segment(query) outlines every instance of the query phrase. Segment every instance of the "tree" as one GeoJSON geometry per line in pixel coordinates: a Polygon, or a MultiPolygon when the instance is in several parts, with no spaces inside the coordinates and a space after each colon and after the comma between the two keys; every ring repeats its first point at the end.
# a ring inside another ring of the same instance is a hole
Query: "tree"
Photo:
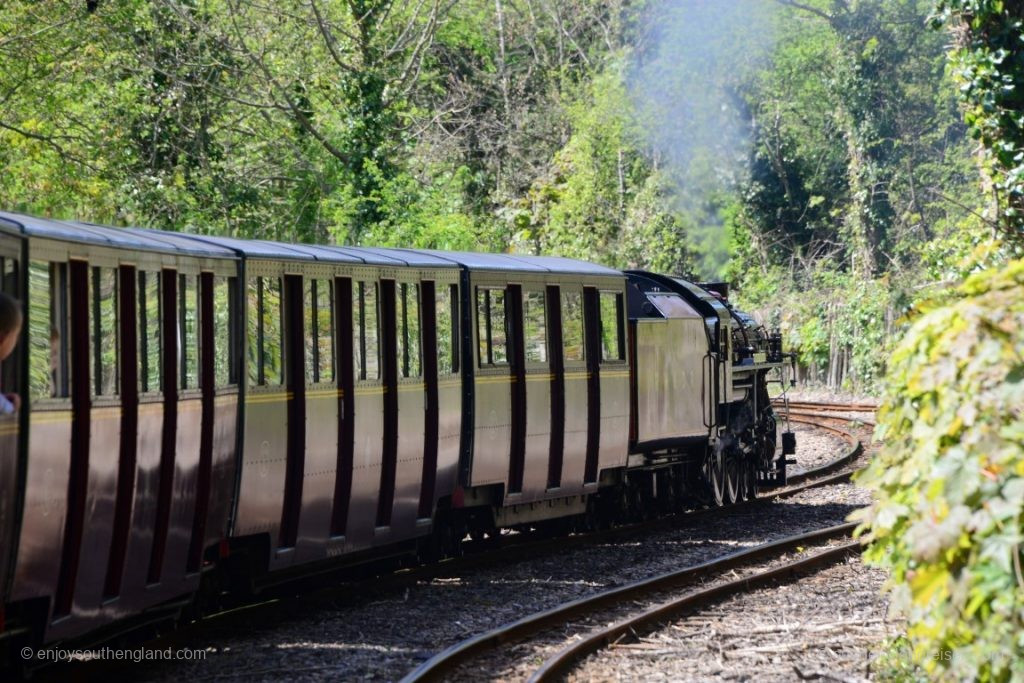
{"type": "Polygon", "coordinates": [[[950,56],[951,65],[961,84],[961,100],[965,106],[965,119],[974,138],[979,140],[985,152],[982,171],[988,177],[998,210],[998,224],[1005,238],[1019,245],[1024,244],[1024,51],[1020,47],[1024,37],[1024,3],[1019,0],[938,0],[932,20],[935,27],[948,26],[956,41],[950,56]]]}

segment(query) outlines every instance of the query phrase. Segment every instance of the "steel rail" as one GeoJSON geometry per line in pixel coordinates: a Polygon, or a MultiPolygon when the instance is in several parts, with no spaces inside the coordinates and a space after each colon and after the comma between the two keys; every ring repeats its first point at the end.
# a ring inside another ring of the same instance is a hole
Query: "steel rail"
{"type": "MultiPolygon", "coordinates": [[[[452,645],[421,664],[402,679],[402,683],[412,683],[439,680],[465,661],[509,642],[519,640],[599,609],[654,592],[664,591],[706,576],[799,548],[806,545],[848,536],[856,526],[853,522],[790,536],[677,570],[661,574],[574,600],[547,610],[537,612],[452,645]]],[[[561,665],[552,664],[552,671],[561,670],[561,665]]],[[[573,655],[565,654],[566,661],[574,661],[573,655]]]]}
{"type": "Polygon", "coordinates": [[[828,402],[801,401],[791,400],[787,402],[776,398],[772,400],[772,405],[777,407],[788,405],[791,409],[810,410],[816,410],[826,412],[874,412],[879,409],[879,404],[869,403],[850,403],[828,402]]]}
{"type": "Polygon", "coordinates": [[[543,683],[560,679],[581,659],[618,641],[623,637],[649,628],[687,610],[709,605],[727,597],[769,584],[775,581],[788,578],[799,572],[821,568],[838,562],[860,547],[860,541],[854,540],[756,574],[690,592],[678,598],[670,600],[590,634],[552,656],[528,679],[530,683],[543,683]]]}

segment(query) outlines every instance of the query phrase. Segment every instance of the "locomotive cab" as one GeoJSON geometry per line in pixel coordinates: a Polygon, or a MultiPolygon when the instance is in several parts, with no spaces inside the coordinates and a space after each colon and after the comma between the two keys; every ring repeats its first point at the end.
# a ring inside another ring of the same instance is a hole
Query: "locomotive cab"
{"type": "Polygon", "coordinates": [[[786,454],[793,452],[792,436],[787,434],[780,453],[776,454],[776,417],[769,400],[767,385],[774,381],[785,382],[786,369],[779,334],[770,335],[750,317],[733,309],[726,297],[729,289],[721,282],[702,287],[685,280],[642,271],[628,271],[627,303],[634,373],[631,386],[632,414],[630,440],[630,466],[638,470],[682,467],[684,487],[715,506],[754,496],[759,486],[785,483],[786,454]]]}

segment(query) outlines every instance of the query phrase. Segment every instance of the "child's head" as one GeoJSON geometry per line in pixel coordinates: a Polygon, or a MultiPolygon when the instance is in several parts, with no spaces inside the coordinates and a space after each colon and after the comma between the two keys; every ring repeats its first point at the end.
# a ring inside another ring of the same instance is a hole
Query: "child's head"
{"type": "Polygon", "coordinates": [[[22,325],[23,317],[19,302],[7,294],[0,292],[0,360],[6,359],[12,351],[17,341],[22,325]]]}

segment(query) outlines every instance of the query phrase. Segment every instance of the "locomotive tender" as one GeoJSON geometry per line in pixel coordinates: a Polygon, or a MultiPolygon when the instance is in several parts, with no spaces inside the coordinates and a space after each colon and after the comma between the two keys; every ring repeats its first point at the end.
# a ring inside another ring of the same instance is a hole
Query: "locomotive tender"
{"type": "Polygon", "coordinates": [[[0,212],[0,287],[23,302],[26,318],[18,348],[2,367],[2,387],[23,396],[21,412],[0,418],[0,649],[99,638],[147,623],[173,620],[231,594],[245,594],[287,578],[391,555],[418,555],[422,560],[456,554],[465,535],[478,538],[508,527],[567,529],[674,510],[695,500],[716,506],[755,496],[758,486],[783,481],[791,434],[779,455],[767,382],[786,380],[781,341],[730,309],[722,285],[704,288],[681,279],[640,271],[624,272],[566,258],[275,243],[58,221],[0,212]]]}

